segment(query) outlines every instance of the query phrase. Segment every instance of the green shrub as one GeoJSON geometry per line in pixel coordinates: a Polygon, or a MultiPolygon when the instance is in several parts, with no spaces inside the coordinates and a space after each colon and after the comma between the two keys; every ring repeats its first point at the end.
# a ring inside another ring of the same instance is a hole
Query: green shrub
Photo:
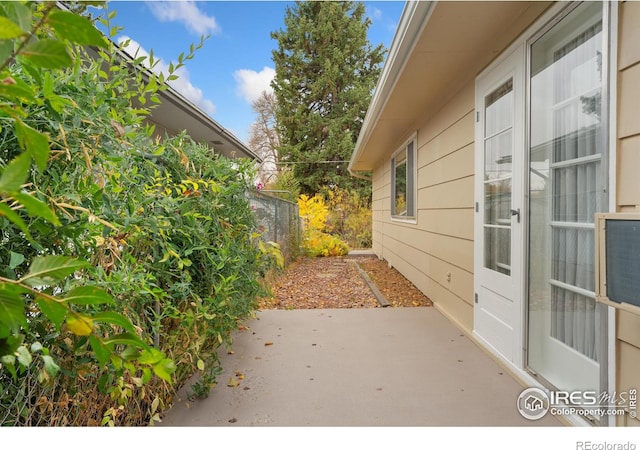
{"type": "MultiPolygon", "coordinates": [[[[250,316],[263,292],[259,277],[272,260],[256,241],[255,219],[245,194],[254,175],[252,161],[226,160],[184,135],[164,140],[151,139],[152,129],[142,123],[149,110],[133,104],[156,104],[165,79],[162,75],[143,82],[144,71],[116,58],[114,48],[78,13],[57,10],[54,3],[0,3],[0,207],[0,386],[0,408],[16,408],[16,415],[2,415],[5,425],[136,425],[152,423],[176,391],[193,373],[200,372],[205,383],[212,384],[220,367],[214,352],[221,345],[231,343],[231,333],[239,320],[250,316]],[[86,55],[85,44],[98,47],[98,60],[86,55]],[[34,390],[25,394],[25,385],[34,390]]],[[[180,55],[175,71],[200,47],[192,47],[188,56],[180,55]]]]}

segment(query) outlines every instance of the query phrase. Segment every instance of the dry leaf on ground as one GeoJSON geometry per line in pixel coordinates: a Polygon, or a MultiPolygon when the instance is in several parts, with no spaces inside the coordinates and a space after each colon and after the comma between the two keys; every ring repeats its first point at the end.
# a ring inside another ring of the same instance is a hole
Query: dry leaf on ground
{"type": "Polygon", "coordinates": [[[320,257],[318,258],[302,258],[288,267],[272,288],[273,297],[261,301],[261,309],[304,309],[327,308],[367,308],[380,307],[379,303],[358,271],[356,263],[367,273],[376,286],[384,295],[393,307],[432,306],[431,301],[410,282],[397,271],[375,257],[360,257],[356,258],[342,257],[320,257]]]}

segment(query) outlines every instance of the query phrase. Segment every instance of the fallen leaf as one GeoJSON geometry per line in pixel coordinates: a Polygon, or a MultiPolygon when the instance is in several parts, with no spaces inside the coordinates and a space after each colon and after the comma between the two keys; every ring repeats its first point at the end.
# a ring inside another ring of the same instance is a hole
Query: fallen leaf
{"type": "Polygon", "coordinates": [[[269,342],[265,342],[264,344],[265,346],[269,346],[273,345],[273,342],[267,341],[269,342]]]}
{"type": "Polygon", "coordinates": [[[235,371],[235,377],[236,375],[237,379],[242,380],[244,379],[244,374],[239,371],[235,371]]]}
{"type": "Polygon", "coordinates": [[[235,387],[239,386],[240,383],[232,376],[229,380],[227,384],[228,387],[235,387]]]}

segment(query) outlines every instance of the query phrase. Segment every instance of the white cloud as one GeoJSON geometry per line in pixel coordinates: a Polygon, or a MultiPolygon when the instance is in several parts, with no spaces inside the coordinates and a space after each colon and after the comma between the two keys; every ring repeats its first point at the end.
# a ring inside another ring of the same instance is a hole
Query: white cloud
{"type": "Polygon", "coordinates": [[[159,20],[163,22],[178,22],[183,24],[189,32],[198,35],[214,34],[221,30],[214,17],[207,15],[204,11],[200,10],[194,1],[189,0],[183,1],[172,1],[168,2],[148,1],[147,4],[153,15],[159,20]]]}
{"type": "MultiPolygon", "coordinates": [[[[189,71],[183,66],[174,73],[180,78],[168,82],[173,88],[205,112],[211,115],[215,114],[216,108],[213,102],[205,98],[202,90],[192,84],[189,80],[189,71]]],[[[144,64],[148,67],[148,59],[149,53],[137,42],[131,39],[127,36],[122,36],[118,38],[118,44],[121,45],[129,40],[128,46],[122,48],[130,55],[136,57],[145,56],[144,64]]],[[[151,69],[158,74],[162,73],[167,77],[169,64],[154,55],[154,60],[158,63],[151,69]]]]}
{"type": "Polygon", "coordinates": [[[275,69],[269,67],[265,67],[259,72],[247,69],[241,69],[234,72],[234,77],[238,84],[237,92],[249,103],[251,103],[258,98],[263,91],[271,92],[273,91],[270,85],[271,82],[275,76],[275,69]]]}
{"type": "Polygon", "coordinates": [[[372,13],[372,18],[375,20],[379,20],[381,19],[383,14],[381,10],[379,9],[374,7],[372,13]]]}

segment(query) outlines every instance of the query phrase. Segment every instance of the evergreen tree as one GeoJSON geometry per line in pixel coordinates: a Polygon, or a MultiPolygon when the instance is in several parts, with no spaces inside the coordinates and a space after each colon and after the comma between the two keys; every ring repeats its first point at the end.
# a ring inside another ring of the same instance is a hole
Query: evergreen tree
{"type": "Polygon", "coordinates": [[[366,15],[363,3],[348,1],[299,1],[286,10],[285,29],[270,34],[278,43],[278,49],[273,52],[276,74],[272,84],[277,101],[276,115],[281,142],[278,151],[281,163],[291,162],[295,177],[299,180],[302,193],[313,194],[333,186],[358,191],[367,198],[370,194],[370,183],[351,176],[347,170],[348,162],[325,163],[329,161],[349,161],[370,101],[371,95],[381,71],[381,65],[386,51],[381,43],[373,49],[366,35],[371,22],[366,15]]]}

